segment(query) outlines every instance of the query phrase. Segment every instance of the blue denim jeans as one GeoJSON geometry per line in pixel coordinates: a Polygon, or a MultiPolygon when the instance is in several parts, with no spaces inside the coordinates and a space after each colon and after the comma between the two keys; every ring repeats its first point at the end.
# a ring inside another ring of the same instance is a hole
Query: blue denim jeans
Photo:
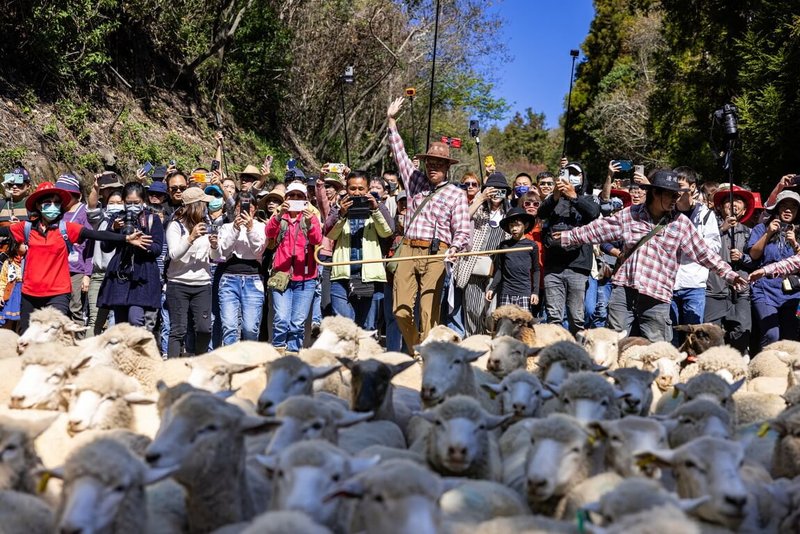
{"type": "MultiPolygon", "coordinates": [[[[705,311],[705,288],[687,288],[673,291],[673,298],[670,307],[670,318],[673,325],[699,324],[703,323],[705,311]]],[[[678,347],[683,341],[685,334],[676,332],[673,336],[672,343],[678,347]]]]}
{"type": "Polygon", "coordinates": [[[304,329],[305,323],[311,311],[317,279],[303,281],[291,281],[283,292],[271,289],[271,297],[275,318],[273,336],[273,345],[277,348],[284,348],[292,352],[298,352],[302,347],[304,336],[304,329]]]}
{"type": "Polygon", "coordinates": [[[384,314],[386,325],[386,350],[398,352],[403,349],[403,339],[395,318],[393,310],[393,289],[391,285],[387,283],[384,293],[383,306],[384,304],[384,314]]]}
{"type": "Polygon", "coordinates": [[[590,276],[585,300],[586,328],[598,328],[606,326],[608,314],[608,304],[611,292],[611,284],[609,280],[598,281],[590,276]]]}
{"type": "Polygon", "coordinates": [[[220,277],[218,301],[219,299],[220,315],[218,319],[222,326],[222,345],[230,345],[240,340],[257,341],[262,317],[262,310],[264,298],[264,286],[260,275],[239,275],[225,274],[220,277]]]}
{"type": "Polygon", "coordinates": [[[375,291],[371,300],[371,304],[364,325],[364,329],[370,331],[378,329],[379,310],[382,308],[384,296],[384,283],[375,283],[375,291]]]}
{"type": "Polygon", "coordinates": [[[331,280],[331,300],[333,309],[335,314],[354,320],[357,325],[365,329],[369,329],[365,326],[372,304],[372,298],[356,297],[349,295],[349,280],[340,280],[331,280]]]}
{"type": "Polygon", "coordinates": [[[446,276],[445,284],[443,292],[442,313],[442,324],[452,329],[462,337],[465,337],[464,314],[463,304],[465,288],[454,287],[454,306],[452,310],[449,309],[449,305],[447,301],[447,294],[449,290],[447,283],[455,283],[455,281],[451,280],[446,276]]]}
{"type": "Polygon", "coordinates": [[[168,305],[166,297],[166,291],[162,291],[161,296],[161,302],[160,315],[161,319],[160,338],[161,354],[164,355],[168,354],[168,346],[170,327],[170,318],[168,305]]]}
{"type": "Polygon", "coordinates": [[[323,290],[322,277],[322,272],[323,268],[320,264],[318,267],[318,275],[315,281],[315,288],[312,307],[312,323],[320,324],[323,318],[322,309],[322,294],[323,290]]]}

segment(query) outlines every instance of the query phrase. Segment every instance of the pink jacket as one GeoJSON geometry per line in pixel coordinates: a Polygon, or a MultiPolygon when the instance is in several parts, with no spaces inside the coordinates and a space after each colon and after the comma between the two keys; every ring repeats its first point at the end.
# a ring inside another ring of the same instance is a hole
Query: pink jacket
{"type": "MultiPolygon", "coordinates": [[[[312,218],[310,227],[308,229],[308,241],[299,225],[302,219],[302,214],[292,221],[289,214],[284,214],[282,218],[288,222],[288,228],[283,239],[278,245],[274,253],[272,267],[275,271],[292,272],[292,281],[305,281],[317,278],[317,264],[314,258],[314,247],[322,243],[322,237],[320,221],[316,217],[312,218]]],[[[280,219],[276,217],[271,217],[266,226],[266,236],[267,240],[277,239],[280,232],[280,219]]]]}

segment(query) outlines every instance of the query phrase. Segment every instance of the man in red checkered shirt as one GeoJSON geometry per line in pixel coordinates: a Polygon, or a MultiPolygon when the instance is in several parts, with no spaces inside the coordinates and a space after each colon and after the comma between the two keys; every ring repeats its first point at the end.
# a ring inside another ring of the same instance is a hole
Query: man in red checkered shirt
{"type": "Polygon", "coordinates": [[[440,142],[432,142],[427,153],[416,156],[424,163],[425,172],[416,169],[406,152],[395,121],[404,100],[398,97],[388,108],[388,139],[408,200],[404,239],[395,256],[419,256],[419,260],[398,262],[394,278],[393,297],[395,317],[408,349],[413,352],[413,347],[425,338],[439,319],[445,271],[444,261],[426,259],[427,255],[444,253],[448,255],[465,250],[468,246],[472,231],[465,192],[456,185],[448,183],[447,176],[450,165],[458,161],[450,158],[448,145],[440,142]],[[419,294],[419,329],[415,326],[414,307],[419,294]]]}
{"type": "Polygon", "coordinates": [[[619,241],[624,243],[622,258],[626,258],[612,279],[613,287],[608,309],[608,322],[611,329],[630,332],[636,321],[641,335],[652,341],[671,341],[672,335],[669,314],[673,288],[681,254],[713,271],[734,287],[741,288],[748,283],[716,254],[710,250],[690,220],[682,214],[675,214],[675,203],[681,192],[674,171],[659,170],[651,173],[645,204],[631,206],[610,217],[598,219],[587,225],[560,233],[561,244],[565,247],[619,241]],[[637,243],[658,224],[664,225],[655,235],[635,251],[637,243]]]}

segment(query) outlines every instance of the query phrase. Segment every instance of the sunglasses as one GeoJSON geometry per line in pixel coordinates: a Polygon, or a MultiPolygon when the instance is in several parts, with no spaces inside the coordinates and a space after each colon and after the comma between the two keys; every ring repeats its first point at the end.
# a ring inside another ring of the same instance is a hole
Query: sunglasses
{"type": "Polygon", "coordinates": [[[465,188],[473,187],[477,187],[480,185],[476,182],[470,182],[472,181],[468,182],[463,182],[461,185],[465,188]]]}
{"type": "Polygon", "coordinates": [[[179,192],[177,191],[183,192],[187,190],[188,188],[188,186],[172,186],[168,189],[172,192],[179,192]]]}
{"type": "Polygon", "coordinates": [[[538,201],[524,201],[523,204],[524,207],[533,207],[537,208],[540,207],[541,203],[538,201]]]}
{"type": "Polygon", "coordinates": [[[545,186],[554,187],[554,181],[541,181],[537,184],[540,186],[545,186]]]}

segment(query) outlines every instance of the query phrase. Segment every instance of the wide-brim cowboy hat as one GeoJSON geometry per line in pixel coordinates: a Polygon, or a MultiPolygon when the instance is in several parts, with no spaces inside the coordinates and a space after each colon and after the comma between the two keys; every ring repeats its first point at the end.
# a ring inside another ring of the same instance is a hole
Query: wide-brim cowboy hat
{"type": "Polygon", "coordinates": [[[510,223],[515,220],[521,220],[525,225],[525,233],[531,232],[536,222],[536,217],[528,213],[523,208],[516,207],[509,210],[504,218],[500,221],[499,225],[505,232],[510,234],[509,227],[510,223]]]}
{"type": "Polygon", "coordinates": [[[36,204],[41,197],[56,195],[60,198],[63,212],[72,200],[71,194],[67,191],[62,189],[56,188],[52,182],[42,182],[37,187],[34,193],[33,193],[25,200],[25,209],[30,212],[37,211],[36,204]]]}
{"type": "Polygon", "coordinates": [[[632,203],[632,196],[628,191],[620,189],[610,189],[610,197],[616,197],[620,199],[623,203],[623,208],[631,207],[632,203]]]}
{"type": "Polygon", "coordinates": [[[778,195],[774,204],[766,208],[766,211],[771,214],[776,215],[777,208],[783,200],[792,200],[797,204],[798,208],[798,213],[793,222],[793,223],[797,223],[800,219],[800,194],[794,191],[786,190],[782,190],[778,195]]]}
{"type": "Polygon", "coordinates": [[[247,165],[243,171],[236,173],[240,178],[244,176],[253,176],[256,180],[260,180],[262,175],[260,169],[253,165],[247,165]]]}
{"type": "Polygon", "coordinates": [[[417,155],[414,157],[424,162],[427,159],[438,159],[447,161],[450,165],[458,163],[459,161],[450,157],[450,151],[449,147],[446,143],[435,141],[430,144],[427,153],[417,155]]]}
{"type": "Polygon", "coordinates": [[[265,204],[271,201],[279,202],[277,203],[281,204],[284,202],[285,196],[285,192],[286,188],[284,184],[277,184],[274,188],[265,195],[262,199],[265,204]]]}
{"type": "Polygon", "coordinates": [[[658,170],[649,180],[650,184],[638,184],[642,187],[665,190],[673,192],[680,192],[680,187],[678,183],[677,174],[669,170],[658,170]]]}
{"type": "Polygon", "coordinates": [[[739,220],[740,223],[746,223],[752,216],[754,214],[756,205],[755,198],[752,192],[735,185],[734,184],[732,192],[728,189],[719,189],[713,196],[713,203],[716,208],[721,207],[723,203],[729,200],[731,195],[742,200],[745,205],[745,212],[739,220]]]}

